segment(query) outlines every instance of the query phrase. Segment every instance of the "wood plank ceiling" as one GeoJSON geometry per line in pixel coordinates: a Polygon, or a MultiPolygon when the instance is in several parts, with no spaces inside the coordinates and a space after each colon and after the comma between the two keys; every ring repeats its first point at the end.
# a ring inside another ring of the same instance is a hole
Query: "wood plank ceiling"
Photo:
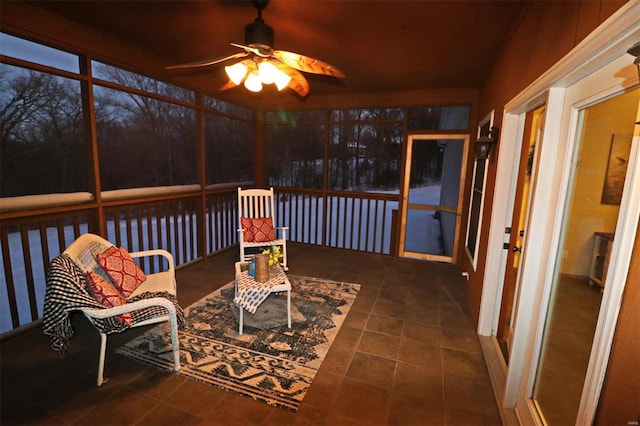
{"type": "MultiPolygon", "coordinates": [[[[275,31],[275,48],[315,57],[336,66],[346,74],[346,80],[306,74],[311,90],[309,96],[336,95],[458,88],[475,88],[480,87],[530,1],[476,1],[362,0],[272,0],[263,12],[263,19],[275,31]]],[[[153,54],[168,65],[224,56],[240,51],[231,42],[244,43],[244,26],[256,19],[256,11],[250,2],[236,0],[150,1],[46,1],[28,2],[48,11],[139,47],[153,54]]],[[[215,90],[226,83],[223,64],[192,73],[195,79],[205,77],[215,90]]],[[[231,89],[242,93],[243,87],[231,89]]]]}

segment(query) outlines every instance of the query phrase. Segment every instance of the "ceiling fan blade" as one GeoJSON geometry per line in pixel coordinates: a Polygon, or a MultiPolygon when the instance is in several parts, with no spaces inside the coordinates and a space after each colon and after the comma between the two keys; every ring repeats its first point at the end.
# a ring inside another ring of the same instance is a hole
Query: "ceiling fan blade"
{"type": "Polygon", "coordinates": [[[246,52],[241,52],[232,55],[220,58],[214,59],[210,59],[188,63],[169,66],[165,68],[167,70],[182,69],[204,67],[213,65],[232,59],[241,58],[246,56],[250,53],[246,52]]]}
{"type": "Polygon", "coordinates": [[[291,52],[279,50],[274,50],[272,55],[285,64],[291,67],[304,72],[327,75],[343,79],[347,77],[339,70],[333,66],[317,59],[298,54],[291,52]]]}
{"type": "Polygon", "coordinates": [[[253,53],[258,56],[263,57],[267,57],[272,55],[273,50],[269,46],[265,45],[260,45],[256,44],[252,45],[246,45],[235,43],[231,43],[232,46],[240,48],[245,50],[246,52],[253,53]]]}
{"type": "Polygon", "coordinates": [[[219,90],[222,91],[230,89],[237,86],[233,81],[229,80],[226,84],[220,87],[219,90]]]}
{"type": "Polygon", "coordinates": [[[309,93],[309,85],[307,81],[301,73],[295,69],[283,63],[279,62],[272,61],[276,67],[291,77],[291,81],[289,82],[288,87],[295,91],[299,96],[304,97],[309,93]]]}

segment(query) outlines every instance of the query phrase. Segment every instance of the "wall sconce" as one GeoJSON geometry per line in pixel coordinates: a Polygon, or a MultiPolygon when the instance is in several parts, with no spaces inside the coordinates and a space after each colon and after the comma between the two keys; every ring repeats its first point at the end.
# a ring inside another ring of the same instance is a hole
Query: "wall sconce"
{"type": "Polygon", "coordinates": [[[499,128],[494,126],[489,129],[488,135],[480,136],[475,143],[476,156],[478,160],[486,160],[490,155],[494,145],[497,144],[499,136],[499,128]]]}
{"type": "Polygon", "coordinates": [[[636,65],[639,77],[640,79],[640,42],[639,42],[634,45],[634,46],[627,50],[627,54],[628,53],[636,57],[634,63],[636,65]]]}

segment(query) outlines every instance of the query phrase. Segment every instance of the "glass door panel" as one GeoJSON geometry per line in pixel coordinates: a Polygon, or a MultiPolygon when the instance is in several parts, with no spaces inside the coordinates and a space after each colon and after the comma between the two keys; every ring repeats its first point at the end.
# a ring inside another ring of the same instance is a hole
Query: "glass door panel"
{"type": "Polygon", "coordinates": [[[524,244],[529,214],[530,198],[536,173],[537,157],[542,140],[542,133],[546,111],[546,104],[526,113],[524,130],[523,145],[520,156],[518,175],[509,239],[500,309],[496,336],[505,364],[509,364],[509,356],[511,351],[516,319],[517,307],[521,277],[520,272],[522,253],[524,249],[524,244]]]}
{"type": "Polygon", "coordinates": [[[606,266],[609,262],[607,251],[600,250],[599,239],[603,236],[614,241],[622,194],[640,97],[640,88],[582,109],[579,114],[577,140],[572,162],[571,176],[562,221],[563,233],[555,262],[552,292],[546,317],[545,327],[533,393],[533,398],[541,416],[550,425],[575,424],[580,406],[602,300],[603,288],[607,284],[606,266]],[[591,278],[594,267],[598,262],[603,264],[598,281],[591,278]]]}

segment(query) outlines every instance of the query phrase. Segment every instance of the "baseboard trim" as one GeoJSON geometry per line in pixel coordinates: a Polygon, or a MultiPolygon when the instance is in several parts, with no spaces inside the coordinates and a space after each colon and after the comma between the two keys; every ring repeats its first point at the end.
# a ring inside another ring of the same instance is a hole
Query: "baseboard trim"
{"type": "Polygon", "coordinates": [[[480,342],[486,365],[488,370],[494,393],[494,397],[497,403],[499,410],[502,424],[506,426],[519,426],[520,422],[514,409],[505,407],[502,404],[506,383],[507,367],[501,355],[499,346],[494,336],[479,336],[480,342]]]}

